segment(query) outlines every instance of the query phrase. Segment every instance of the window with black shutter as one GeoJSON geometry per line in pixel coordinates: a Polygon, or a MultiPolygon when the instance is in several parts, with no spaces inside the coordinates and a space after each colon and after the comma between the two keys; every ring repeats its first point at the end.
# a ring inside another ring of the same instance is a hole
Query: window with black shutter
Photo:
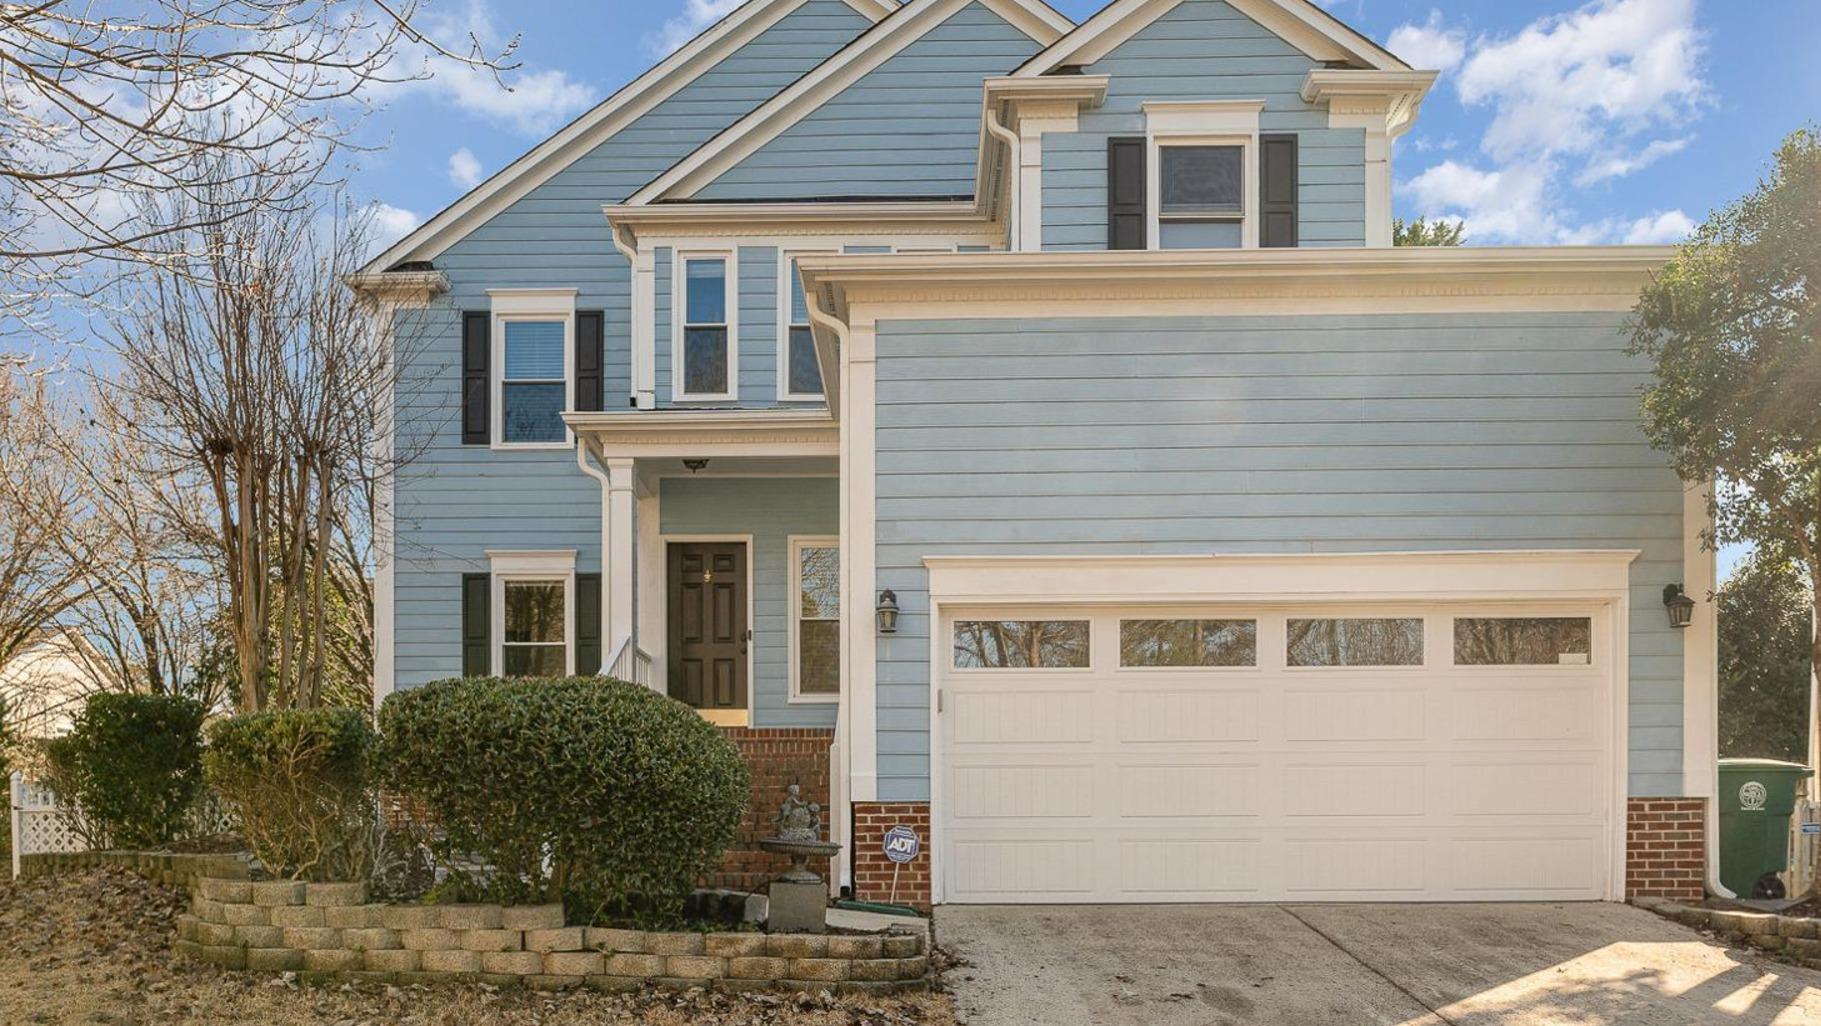
{"type": "Polygon", "coordinates": [[[1142,137],[1115,137],[1108,140],[1107,210],[1108,230],[1108,248],[1112,250],[1141,250],[1147,248],[1147,215],[1146,140],[1142,137]]]}

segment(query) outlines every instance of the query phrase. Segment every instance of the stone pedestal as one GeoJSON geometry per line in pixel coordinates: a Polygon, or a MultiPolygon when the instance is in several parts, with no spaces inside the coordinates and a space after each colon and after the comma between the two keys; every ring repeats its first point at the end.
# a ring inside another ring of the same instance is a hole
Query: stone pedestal
{"type": "Polygon", "coordinates": [[[774,880],[769,886],[769,906],[766,930],[770,933],[808,933],[819,934],[826,932],[826,912],[828,889],[824,882],[802,883],[774,880]]]}

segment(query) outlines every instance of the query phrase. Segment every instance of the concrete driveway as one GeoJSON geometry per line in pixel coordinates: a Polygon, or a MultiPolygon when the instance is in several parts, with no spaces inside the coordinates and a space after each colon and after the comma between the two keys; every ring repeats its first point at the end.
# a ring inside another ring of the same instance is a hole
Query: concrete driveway
{"type": "Polygon", "coordinates": [[[945,975],[963,1021],[973,1026],[1124,1026],[1366,1026],[1486,1026],[1509,1024],[1561,1026],[1688,1026],[1821,1024],[1821,972],[1791,967],[1711,943],[1694,931],[1634,908],[1608,904],[946,907],[936,913],[937,942],[964,962],[945,975]]]}

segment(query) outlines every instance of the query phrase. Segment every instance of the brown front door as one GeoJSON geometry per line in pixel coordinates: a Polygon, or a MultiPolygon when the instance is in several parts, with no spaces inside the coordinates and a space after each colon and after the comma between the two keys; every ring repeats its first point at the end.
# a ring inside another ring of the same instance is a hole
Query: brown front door
{"type": "Polygon", "coordinates": [[[744,542],[709,542],[705,543],[673,543],[668,546],[669,695],[699,709],[745,709],[747,705],[748,632],[747,627],[747,552],[744,542]]]}

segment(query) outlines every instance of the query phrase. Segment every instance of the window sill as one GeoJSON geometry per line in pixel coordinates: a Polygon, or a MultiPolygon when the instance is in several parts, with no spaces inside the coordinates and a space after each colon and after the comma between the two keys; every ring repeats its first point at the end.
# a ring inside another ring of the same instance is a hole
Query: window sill
{"type": "Polygon", "coordinates": [[[518,451],[569,451],[574,449],[574,442],[507,443],[509,442],[496,442],[490,443],[490,449],[497,451],[505,451],[509,452],[518,451]]]}
{"type": "Polygon", "coordinates": [[[791,705],[838,705],[841,697],[837,694],[827,695],[810,695],[790,694],[787,699],[787,703],[791,705]]]}

